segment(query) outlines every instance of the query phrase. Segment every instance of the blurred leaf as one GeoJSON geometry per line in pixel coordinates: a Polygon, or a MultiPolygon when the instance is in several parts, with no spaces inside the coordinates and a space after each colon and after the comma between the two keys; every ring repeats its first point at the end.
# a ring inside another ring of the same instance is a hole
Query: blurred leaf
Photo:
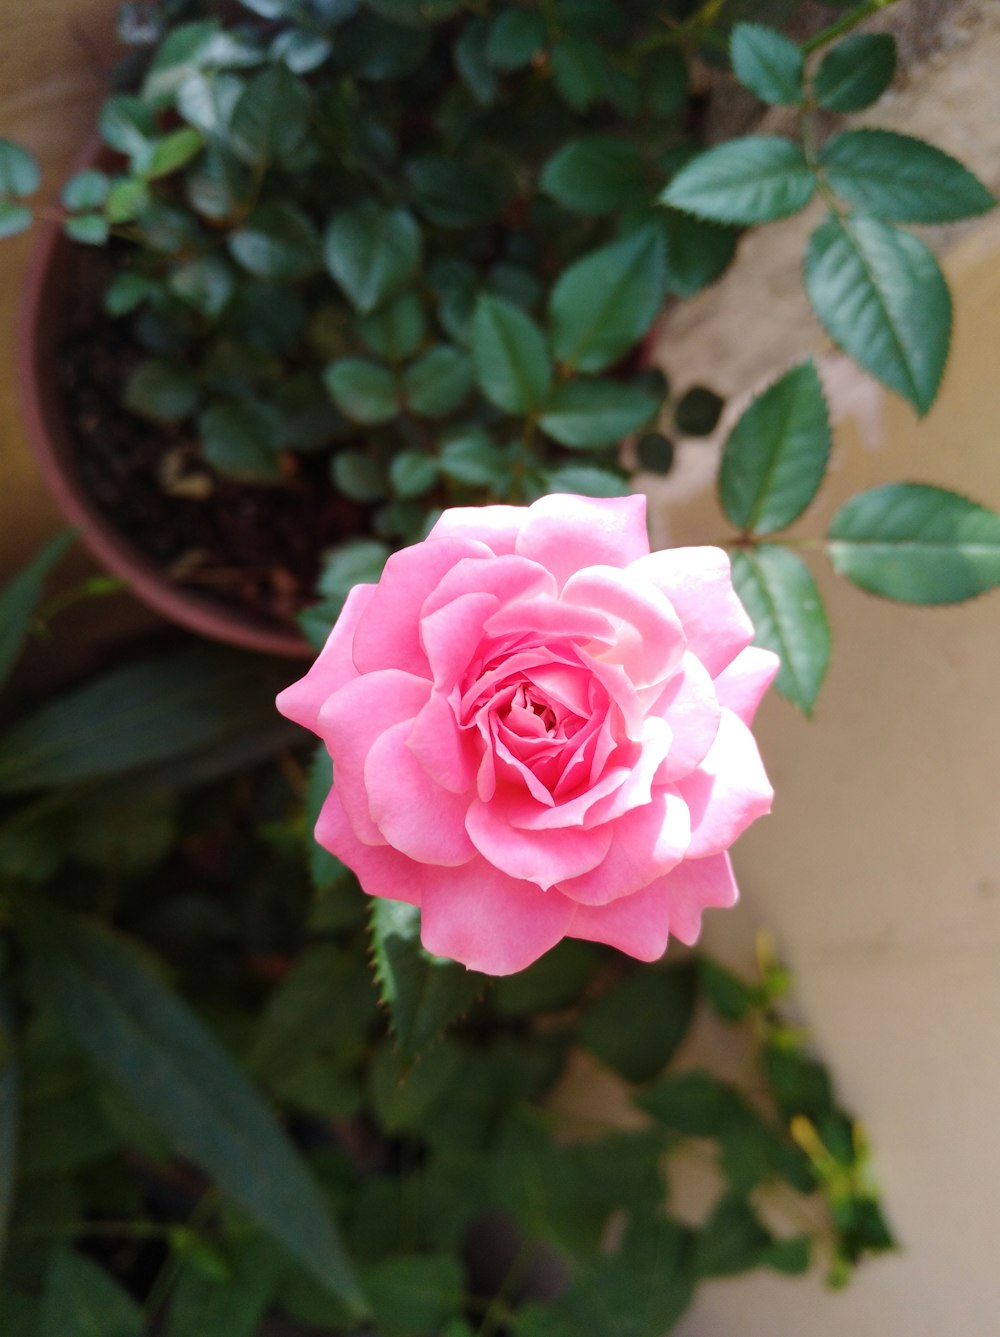
{"type": "Polygon", "coordinates": [[[659,410],[662,400],[643,386],[610,379],[586,379],[578,378],[561,383],[547,402],[539,418],[540,429],[564,445],[573,448],[594,448],[618,443],[627,435],[648,423],[659,410]]]}
{"type": "Polygon", "coordinates": [[[246,87],[246,80],[237,75],[214,72],[209,75],[198,73],[190,75],[178,88],[176,96],[177,111],[184,120],[207,136],[227,138],[234,110],[246,87]]]}
{"type": "Polygon", "coordinates": [[[795,1115],[804,1115],[816,1123],[820,1123],[834,1112],[834,1099],[830,1076],[822,1064],[798,1052],[780,1047],[774,1044],[765,1044],[761,1054],[763,1067],[780,1115],[787,1124],[795,1115]]]}
{"type": "Polygon", "coordinates": [[[800,211],[811,200],[817,181],[800,147],[784,137],[760,135],[734,139],[704,151],[678,172],[660,197],[662,202],[715,222],[731,224],[755,224],[782,218],[800,211]]]}
{"type": "Polygon", "coordinates": [[[835,515],[828,534],[827,552],[837,572],[868,592],[909,603],[940,604],[960,602],[1000,585],[1000,516],[958,494],[926,485],[905,483],[882,486],[850,498],[835,515]]]}
{"type": "Polygon", "coordinates": [[[139,363],[128,377],[123,394],[123,404],[131,412],[156,422],[177,422],[191,415],[197,408],[201,400],[202,391],[196,375],[185,365],[158,359],[151,359],[139,363]]]}
{"type": "Polygon", "coordinates": [[[355,584],[377,584],[390,551],[386,545],[374,539],[360,538],[346,541],[326,554],[318,585],[319,591],[327,597],[339,597],[344,599],[355,584]]]}
{"type": "Polygon", "coordinates": [[[499,79],[495,69],[487,60],[486,49],[490,34],[490,26],[487,17],[478,15],[472,17],[464,24],[453,45],[452,54],[456,69],[467,90],[479,105],[487,107],[494,103],[499,83],[499,79]]]}
{"type": "Polygon", "coordinates": [[[708,284],[715,281],[733,258],[739,236],[739,229],[708,222],[676,209],[664,208],[660,217],[667,243],[667,290],[681,297],[692,297],[708,284]]]}
{"type": "Polygon", "coordinates": [[[329,364],[324,373],[325,382],[334,401],[347,417],[353,421],[367,425],[373,425],[390,421],[397,416],[399,410],[395,380],[391,371],[383,365],[362,358],[344,358],[329,364]]]}
{"type": "Polygon", "coordinates": [[[983,213],[995,206],[995,198],[979,180],[956,159],[920,139],[888,131],[868,128],[846,131],[827,141],[818,157],[829,186],[852,205],[883,219],[914,223],[944,223],[983,213]]]}
{"type": "Polygon", "coordinates": [[[497,183],[496,174],[483,166],[442,157],[413,157],[407,164],[406,175],[414,194],[414,206],[431,222],[443,228],[463,229],[486,225],[496,220],[502,212],[503,200],[497,183]]]}
{"type": "Polygon", "coordinates": [[[89,169],[75,174],[68,179],[61,191],[61,201],[68,210],[89,210],[100,209],[106,200],[111,181],[105,172],[89,169]]]}
{"type": "Polygon", "coordinates": [[[394,494],[402,498],[410,498],[423,496],[435,486],[438,480],[438,466],[436,460],[419,449],[401,451],[392,457],[389,468],[389,478],[394,494]]]}
{"type": "Polygon", "coordinates": [[[403,391],[408,406],[414,413],[433,418],[443,417],[455,410],[468,396],[473,384],[472,369],[467,355],[452,346],[436,345],[407,368],[403,376],[403,391]]]}
{"type": "Polygon", "coordinates": [[[678,116],[687,102],[690,82],[688,64],[682,52],[675,47],[661,48],[650,55],[644,72],[644,100],[649,111],[658,119],[668,121],[678,116]]]}
{"type": "Polygon", "coordinates": [[[695,1266],[699,1276],[704,1277],[737,1275],[759,1265],[763,1252],[772,1244],[772,1237],[762,1226],[745,1200],[740,1197],[730,1195],[722,1198],[713,1209],[709,1217],[696,1235],[695,1266]]]}
{"type": "Polygon", "coordinates": [[[378,501],[385,497],[387,492],[387,482],[382,464],[371,455],[362,450],[340,450],[333,457],[331,464],[331,476],[338,489],[351,500],[366,503],[378,501]]]}
{"type": "Polygon", "coordinates": [[[805,284],[812,306],[829,336],[866,370],[910,401],[919,413],[926,413],[934,401],[945,365],[951,334],[952,312],[949,290],[934,256],[921,240],[866,215],[831,216],[812,233],[805,260],[805,284]]]}
{"type": "Polygon", "coordinates": [[[784,105],[799,105],[803,99],[804,58],[801,48],[789,38],[772,28],[756,23],[736,23],[732,29],[730,39],[730,53],[733,71],[739,81],[765,103],[784,105]]]}
{"type": "Polygon", "coordinates": [[[281,162],[290,157],[307,133],[312,99],[307,86],[282,62],[271,62],[251,77],[233,110],[229,129],[231,142],[238,156],[250,166],[260,166],[274,161],[281,162]]]}
{"type": "Polygon", "coordinates": [[[755,644],[774,651],[782,660],[776,683],[777,690],[807,715],[811,714],[828,667],[831,648],[831,633],[822,599],[809,571],[799,556],[786,548],[770,545],[759,545],[750,550],[738,550],[732,556],[733,583],[755,627],[755,644]]]}
{"type": "Polygon", "coordinates": [[[34,193],[39,187],[41,180],[41,173],[38,161],[34,156],[20,145],[5,139],[0,139],[0,195],[4,195],[22,198],[34,193]]]}
{"type": "Polygon", "coordinates": [[[704,1071],[696,1070],[662,1077],[636,1098],[639,1105],[670,1129],[689,1136],[714,1137],[724,1133],[733,1123],[741,1120],[745,1106],[743,1098],[735,1088],[704,1071]]]}
{"type": "Polygon", "coordinates": [[[815,95],[820,106],[831,111],[846,112],[860,111],[874,103],[890,85],[896,68],[896,39],[889,33],[851,34],[828,51],[820,64],[814,80],[815,95]]]}
{"type": "Polygon", "coordinates": [[[412,215],[404,209],[387,209],[370,200],[336,213],[325,234],[324,246],[327,268],[344,290],[357,310],[369,314],[390,295],[410,281],[419,266],[421,255],[421,232],[412,215]]]}
{"type": "Polygon", "coordinates": [[[634,971],[591,1006],[581,1024],[580,1039],[585,1046],[631,1081],[644,1081],[660,1072],[677,1049],[689,1029],[696,999],[696,972],[690,963],[634,971]]]}
{"type": "Polygon", "coordinates": [[[592,944],[572,939],[565,939],[524,970],[498,979],[494,989],[495,1008],[503,1015],[516,1017],[531,1016],[540,1012],[560,1010],[573,1004],[582,993],[595,967],[598,957],[597,950],[592,944]]]}
{"type": "Polygon", "coordinates": [[[66,1248],[54,1250],[45,1283],[40,1337],[131,1337],[141,1337],[146,1328],[142,1311],[132,1298],[96,1263],[66,1248]]]}
{"type": "Polygon", "coordinates": [[[143,959],[123,940],[94,925],[66,919],[32,961],[33,991],[55,1003],[75,1040],[99,1068],[126,1091],[140,1111],[169,1137],[176,1151],[196,1163],[334,1293],[355,1305],[360,1315],[366,1309],[352,1271],[318,1188],[253,1086],[192,1013],[149,970],[143,959]]]}
{"type": "Polygon", "coordinates": [[[282,61],[296,74],[305,74],[319,68],[327,60],[333,49],[331,41],[321,33],[303,27],[280,30],[275,36],[271,46],[271,57],[282,61]]]}
{"type": "Polygon", "coordinates": [[[673,442],[663,434],[654,432],[644,434],[636,445],[637,464],[643,470],[662,475],[669,473],[673,466],[675,457],[675,448],[673,442]]]}
{"type": "Polygon", "coordinates": [[[725,443],[719,477],[719,500],[727,518],[741,530],[764,535],[786,527],[799,517],[813,499],[825,475],[832,442],[824,391],[812,361],[806,361],[784,374],[747,406],[725,443]]]}
{"type": "Polygon", "coordinates": [[[314,224],[302,210],[290,202],[278,200],[264,203],[255,208],[243,225],[229,235],[228,244],[233,255],[247,270],[261,278],[292,282],[309,276],[321,269],[322,259],[320,243],[314,224]]]}
{"type": "Polygon", "coordinates": [[[577,112],[584,112],[596,103],[604,100],[607,84],[609,67],[600,45],[591,38],[569,34],[561,38],[553,44],[550,58],[553,81],[561,99],[577,112]]]}
{"type": "Polygon", "coordinates": [[[504,70],[515,70],[526,66],[544,48],[546,41],[546,26],[542,14],[536,11],[511,7],[500,11],[492,20],[485,46],[485,55],[489,64],[504,70]]]}
{"type": "Polygon", "coordinates": [[[134,168],[145,180],[154,180],[173,173],[189,162],[201,151],[204,142],[201,132],[189,126],[181,127],[151,141],[141,153],[136,155],[134,168]]]}
{"type": "Polygon", "coordinates": [[[710,958],[700,957],[698,963],[700,986],[705,998],[719,1016],[734,1023],[743,1020],[755,1006],[757,1001],[756,991],[738,976],[710,958]]]}
{"type": "Polygon", "coordinates": [[[19,1168],[18,1159],[18,1138],[20,1114],[20,1078],[15,1037],[12,1027],[12,1016],[5,988],[0,983],[0,1270],[4,1260],[19,1168]]]}
{"type": "Polygon", "coordinates": [[[356,328],[361,339],[373,353],[391,362],[397,362],[413,356],[424,342],[427,326],[423,303],[415,291],[406,291],[389,301],[378,310],[358,320],[356,328]]]}
{"type": "Polygon", "coordinates": [[[215,1277],[207,1275],[203,1265],[192,1259],[183,1260],[171,1303],[164,1337],[256,1337],[263,1319],[276,1296],[281,1278],[282,1264],[270,1240],[252,1235],[247,1241],[238,1240],[228,1250],[229,1255],[236,1251],[236,1259],[225,1276],[215,1277]]]}
{"type": "Polygon", "coordinates": [[[99,121],[99,128],[102,139],[111,148],[129,157],[145,151],[148,141],[154,137],[156,130],[152,109],[141,99],[132,95],[118,94],[107,98],[102,105],[99,121]]]}
{"type": "Polygon", "coordinates": [[[605,369],[623,357],[647,331],[662,307],[666,289],[666,266],[662,234],[655,225],[645,226],[628,236],[588,254],[563,271],[550,294],[550,315],[553,347],[558,360],[579,371],[593,372],[605,369]]]}
{"type": "Polygon", "coordinates": [[[73,240],[82,244],[101,246],[107,241],[110,229],[107,218],[102,214],[94,212],[79,214],[65,219],[63,225],[65,234],[73,240]]]}
{"type": "Polygon", "coordinates": [[[217,473],[248,483],[280,483],[282,476],[276,444],[273,419],[262,405],[251,400],[240,402],[223,402],[212,404],[199,414],[197,420],[199,441],[203,458],[217,473]]]}
{"type": "Polygon", "coordinates": [[[437,1337],[444,1322],[462,1308],[465,1289],[463,1271],[453,1254],[403,1254],[385,1259],[365,1269],[362,1280],[370,1297],[380,1337],[437,1337]]]}
{"type": "Polygon", "coordinates": [[[234,273],[231,264],[221,255],[205,254],[180,263],[172,269],[169,285],[172,292],[209,318],[214,318],[219,316],[232,295],[235,287],[234,273]]]}
{"type": "Polygon", "coordinates": [[[710,435],[718,424],[724,405],[723,399],[713,391],[703,386],[695,386],[686,391],[678,402],[674,411],[675,423],[678,431],[688,435],[699,436],[710,435]]]}
{"type": "MultiPolygon", "coordinates": [[[[455,1087],[460,1069],[460,1052],[447,1036],[413,1059],[388,1040],[380,1046],[367,1070],[371,1092],[371,1101],[382,1130],[391,1135],[408,1132],[426,1136],[431,1125],[429,1111],[455,1100],[455,1087]]],[[[394,904],[378,898],[373,904],[394,904]]],[[[461,968],[449,963],[458,972],[461,968]]]]}
{"type": "Polygon", "coordinates": [[[576,212],[598,215],[612,213],[631,204],[644,202],[648,194],[644,160],[638,149],[627,141],[604,135],[593,135],[569,141],[545,164],[539,182],[540,188],[565,207],[576,212]]]}
{"type": "Polygon", "coordinates": [[[471,486],[492,488],[503,492],[510,475],[510,465],[507,455],[496,446],[486,429],[476,424],[463,424],[452,429],[442,437],[438,463],[441,473],[454,481],[471,486]]]}
{"type": "Polygon", "coordinates": [[[174,795],[162,792],[144,793],[140,791],[130,795],[116,794],[112,802],[102,801],[98,793],[72,806],[63,817],[70,855],[84,864],[113,872],[129,874],[141,873],[154,866],[169,850],[177,834],[176,807],[174,795]]]}
{"type": "Polygon", "coordinates": [[[0,200],[0,240],[17,235],[31,226],[33,219],[32,211],[26,206],[15,204],[6,200],[0,200]]]}
{"type": "Polygon", "coordinates": [[[526,413],[540,406],[548,396],[552,380],[552,369],[544,336],[533,320],[522,310],[501,298],[483,294],[476,305],[472,329],[472,358],[477,381],[485,396],[494,404],[512,414],[526,413]]]}
{"type": "Polygon", "coordinates": [[[464,1013],[486,988],[487,978],[453,963],[432,956],[420,946],[420,912],[415,906],[378,897],[372,901],[371,922],[375,969],[383,1002],[390,1014],[392,1028],[401,1054],[412,1060],[443,1034],[449,1024],[464,1013]]]}
{"type": "Polygon", "coordinates": [[[544,490],[553,493],[579,494],[596,497],[616,497],[629,495],[631,488],[627,479],[611,470],[585,465],[568,465],[544,472],[544,490]]]}
{"type": "Polygon", "coordinates": [[[51,540],[33,558],[0,592],[0,686],[6,681],[23,648],[44,593],[45,583],[50,573],[73,542],[75,535],[69,531],[64,531],[51,540]]]}

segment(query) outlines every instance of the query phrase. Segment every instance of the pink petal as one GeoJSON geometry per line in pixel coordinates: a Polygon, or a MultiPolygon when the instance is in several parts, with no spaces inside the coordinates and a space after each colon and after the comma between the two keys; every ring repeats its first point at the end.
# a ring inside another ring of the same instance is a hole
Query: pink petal
{"type": "Polygon", "coordinates": [[[483,623],[498,608],[498,600],[495,595],[487,593],[470,593],[457,597],[420,620],[420,637],[435,685],[447,693],[469,668],[484,637],[483,623]]]}
{"type": "Polygon", "coordinates": [[[276,701],[278,711],[294,722],[316,733],[319,712],[325,700],[347,682],[358,676],[352,657],[352,644],[356,626],[376,587],[364,584],[352,588],[322,650],[304,677],[282,691],[276,701]]]}
{"type": "Polygon", "coordinates": [[[456,705],[442,693],[435,689],[426,704],[416,717],[407,744],[425,771],[440,785],[454,793],[464,793],[474,784],[481,751],[477,732],[459,727],[455,713],[456,705]]]}
{"type": "Polygon", "coordinates": [[[465,557],[492,558],[492,552],[485,544],[464,538],[443,538],[435,541],[429,540],[403,549],[389,556],[379,582],[358,622],[354,637],[353,656],[356,667],[362,673],[389,668],[424,674],[426,670],[426,658],[419,640],[420,610],[425,600],[449,570],[465,557]]]}
{"type": "Polygon", "coordinates": [[[474,857],[475,850],[465,830],[465,819],[469,799],[440,787],[433,781],[407,746],[412,721],[405,720],[383,731],[372,745],[364,765],[364,779],[371,818],[387,842],[408,857],[422,863],[454,867],[474,857]]]}
{"type": "Polygon", "coordinates": [[[700,859],[686,859],[664,878],[661,883],[666,889],[670,907],[671,931],[678,940],[690,947],[700,935],[702,912],[706,907],[731,908],[738,899],[738,891],[728,853],[724,853],[700,859]]]}
{"type": "Polygon", "coordinates": [[[730,559],[723,550],[711,547],[693,547],[661,550],[639,559],[630,568],[653,582],[671,601],[680,619],[690,649],[702,662],[714,678],[750,643],[754,634],[753,626],[732,586],[730,559]]]}
{"type": "Polygon", "coordinates": [[[472,969],[496,976],[520,972],[562,939],[574,913],[571,903],[554,891],[544,892],[531,883],[510,878],[481,859],[477,859],[461,868],[436,870],[423,894],[421,936],[424,947],[431,953],[461,962],[472,969]]]}
{"type": "Polygon", "coordinates": [[[685,648],[684,632],[672,605],[658,589],[631,569],[628,575],[614,567],[591,565],[571,575],[561,592],[564,601],[600,611],[611,620],[616,630],[615,642],[606,650],[590,651],[604,661],[622,665],[634,687],[643,687],[663,680],[677,665],[685,648]]]}
{"type": "Polygon", "coordinates": [[[434,870],[410,860],[387,845],[369,845],[358,840],[336,790],[332,790],[325,801],[316,825],[315,834],[318,843],[331,852],[354,872],[366,893],[419,905],[427,880],[435,875],[434,870]]]}
{"type": "Polygon", "coordinates": [[[657,777],[659,783],[671,783],[687,775],[704,760],[717,734],[721,712],[714,684],[707,670],[693,654],[685,652],[680,668],[649,710],[664,718],[673,734],[670,749],[657,777]]]}
{"type": "Polygon", "coordinates": [[[514,553],[516,539],[525,515],[525,508],[507,505],[494,506],[453,508],[444,511],[430,531],[429,539],[453,538],[470,539],[487,544],[496,555],[514,553]]]}
{"type": "Polygon", "coordinates": [[[632,895],[623,897],[603,906],[578,905],[567,936],[605,943],[640,960],[650,962],[662,956],[667,947],[670,925],[668,898],[661,880],[632,895]]]}
{"type": "Polygon", "coordinates": [[[557,889],[581,904],[599,906],[636,893],[663,876],[683,858],[690,840],[690,820],[686,804],[677,795],[667,791],[658,791],[647,806],[633,809],[613,824],[613,842],[606,858],[597,868],[579,877],[558,883],[557,889]]]}
{"type": "Polygon", "coordinates": [[[422,620],[462,594],[495,594],[499,606],[513,601],[546,593],[556,594],[555,583],[550,573],[536,563],[515,555],[504,555],[485,562],[472,557],[459,560],[441,579],[425,600],[421,609],[422,620]]]}
{"type": "Polygon", "coordinates": [[[702,765],[676,785],[690,810],[692,830],[689,858],[696,859],[726,851],[753,821],[770,811],[774,792],[765,773],[756,744],[750,731],[737,716],[727,709],[723,709],[718,734],[702,765]]]}
{"type": "Polygon", "coordinates": [[[747,725],[751,725],[760,702],[780,669],[780,658],[772,652],[755,646],[749,646],[738,655],[715,680],[715,687],[719,702],[730,709],[747,725]]]}
{"type": "Polygon", "coordinates": [[[385,839],[371,819],[364,777],[366,759],[371,748],[382,732],[403,721],[411,720],[426,703],[431,693],[431,683],[394,668],[357,677],[346,685],[325,703],[320,713],[318,730],[334,760],[334,781],[348,816],[359,839],[369,844],[383,844],[385,839]]]}
{"type": "Polygon", "coordinates": [[[611,830],[605,827],[591,832],[578,827],[534,832],[512,827],[505,813],[504,790],[499,788],[488,804],[477,798],[471,803],[466,819],[466,828],[473,843],[487,861],[512,878],[533,882],[545,890],[557,883],[589,871],[605,858],[611,843],[611,830]]]}
{"type": "Polygon", "coordinates": [[[571,640],[584,644],[593,641],[611,642],[615,639],[613,629],[607,617],[596,609],[567,604],[550,595],[539,595],[531,598],[521,598],[501,608],[486,621],[484,629],[489,636],[496,637],[506,634],[529,635],[532,639],[539,638],[550,644],[554,639],[571,640]]]}
{"type": "Polygon", "coordinates": [[[650,551],[645,519],[646,501],[641,494],[620,498],[594,498],[558,494],[543,497],[529,507],[516,542],[516,552],[540,563],[554,575],[561,586],[574,572],[590,565],[625,566],[650,551]]]}

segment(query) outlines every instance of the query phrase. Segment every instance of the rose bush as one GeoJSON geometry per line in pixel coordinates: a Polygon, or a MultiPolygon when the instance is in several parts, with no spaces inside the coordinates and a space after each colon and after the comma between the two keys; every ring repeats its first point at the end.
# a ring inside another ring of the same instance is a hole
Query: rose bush
{"type": "Polygon", "coordinates": [[[426,949],[492,975],[520,971],[565,936],[606,942],[644,961],[660,957],[671,934],[686,944],[696,940],[704,907],[732,905],[737,895],[727,849],[749,824],[770,809],[772,793],[748,724],[779,664],[776,655],[750,645],[753,627],[732,587],[728,555],[712,547],[649,551],[643,496],[605,500],[554,494],[530,505],[453,509],[443,513],[426,540],[391,556],[377,585],[355,586],[321,653],[305,677],[279,694],[278,709],[322,738],[333,760],[333,785],[315,828],[317,840],[355,871],[366,893],[419,904],[426,949]]]}

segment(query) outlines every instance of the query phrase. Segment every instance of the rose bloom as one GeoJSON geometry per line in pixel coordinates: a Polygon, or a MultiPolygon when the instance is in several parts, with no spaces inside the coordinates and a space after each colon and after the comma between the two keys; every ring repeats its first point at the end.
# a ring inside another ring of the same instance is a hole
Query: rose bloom
{"type": "Polygon", "coordinates": [[[738,897],[727,849],[752,822],[771,808],[772,792],[749,728],[753,712],[778,668],[777,656],[750,645],[754,628],[733,589],[728,556],[711,546],[649,552],[643,496],[605,500],[553,494],[530,505],[448,509],[424,541],[391,555],[378,584],[353,588],[323,650],[306,676],[279,695],[278,709],[322,738],[332,758],[333,785],[315,828],[318,841],[355,871],[366,893],[419,905],[425,949],[496,976],[522,970],[565,936],[604,942],[647,962],[663,954],[670,934],[688,945],[697,938],[704,907],[732,905],[738,897]]]}

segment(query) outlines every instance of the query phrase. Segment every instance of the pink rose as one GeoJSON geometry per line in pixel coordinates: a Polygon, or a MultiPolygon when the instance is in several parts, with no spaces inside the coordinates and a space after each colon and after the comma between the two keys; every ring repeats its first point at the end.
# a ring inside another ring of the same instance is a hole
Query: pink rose
{"type": "Polygon", "coordinates": [[[771,804],[773,794],[748,725],[779,664],[775,655],[749,645],[754,629],[732,587],[728,556],[714,547],[649,552],[643,496],[604,500],[553,494],[530,505],[451,509],[442,515],[425,541],[392,555],[378,584],[355,586],[315,665],[277,698],[281,713],[319,734],[333,758],[333,786],[316,825],[316,839],[355,871],[366,893],[420,905],[425,948],[497,976],[521,970],[566,936],[606,942],[644,961],[660,957],[671,934],[686,944],[696,940],[704,907],[732,905],[738,896],[727,848],[771,804]]]}

